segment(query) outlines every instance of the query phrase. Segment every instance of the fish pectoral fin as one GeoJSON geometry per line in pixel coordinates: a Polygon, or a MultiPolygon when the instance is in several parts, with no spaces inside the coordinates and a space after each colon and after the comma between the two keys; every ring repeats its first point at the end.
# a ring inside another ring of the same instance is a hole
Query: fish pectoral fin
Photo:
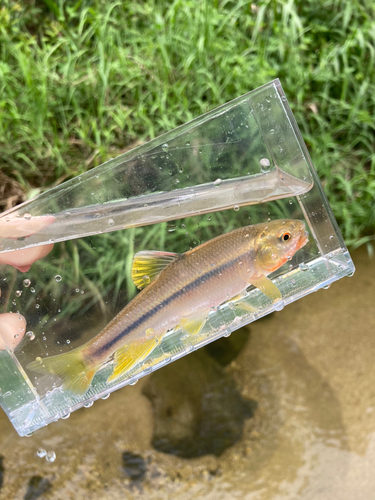
{"type": "Polygon", "coordinates": [[[180,328],[184,331],[190,335],[197,335],[203,328],[207,320],[207,317],[189,317],[185,318],[181,318],[181,319],[179,323],[179,328],[180,328]]]}
{"type": "Polygon", "coordinates": [[[158,341],[155,336],[152,339],[130,345],[127,345],[118,349],[115,353],[114,358],[114,367],[113,372],[108,379],[107,382],[111,382],[118,378],[122,375],[147,358],[147,357],[154,349],[158,345],[158,341]]]}
{"type": "Polygon", "coordinates": [[[263,275],[256,278],[257,279],[252,279],[251,283],[260,290],[268,297],[272,300],[274,301],[278,300],[282,298],[282,295],[280,291],[274,283],[268,278],[263,275]]]}
{"type": "Polygon", "coordinates": [[[246,299],[247,297],[246,293],[243,292],[235,296],[230,300],[229,299],[228,303],[234,303],[234,307],[237,309],[243,310],[251,313],[255,313],[256,309],[251,305],[250,305],[246,299]]]}
{"type": "Polygon", "coordinates": [[[160,251],[142,251],[135,254],[133,260],[131,275],[133,282],[138,289],[142,289],[155,279],[165,268],[180,256],[180,254],[160,251]]]}

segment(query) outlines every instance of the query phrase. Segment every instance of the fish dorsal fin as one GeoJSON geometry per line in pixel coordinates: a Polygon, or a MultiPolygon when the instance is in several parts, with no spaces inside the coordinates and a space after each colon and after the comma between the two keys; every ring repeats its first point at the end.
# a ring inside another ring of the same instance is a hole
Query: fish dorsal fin
{"type": "Polygon", "coordinates": [[[141,251],[134,255],[131,274],[132,279],[135,285],[138,289],[142,289],[156,278],[167,266],[180,257],[180,254],[160,251],[141,251]]]}

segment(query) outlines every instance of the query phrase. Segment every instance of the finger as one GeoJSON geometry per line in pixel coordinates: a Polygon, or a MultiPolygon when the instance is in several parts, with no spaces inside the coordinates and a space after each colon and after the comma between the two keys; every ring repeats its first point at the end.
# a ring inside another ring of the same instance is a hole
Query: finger
{"type": "Polygon", "coordinates": [[[54,216],[39,216],[33,217],[26,214],[22,217],[3,216],[0,220],[0,238],[5,238],[16,239],[26,237],[41,231],[44,228],[54,222],[55,218],[54,216]]]}
{"type": "Polygon", "coordinates": [[[25,334],[26,328],[26,322],[25,318],[21,315],[17,313],[5,313],[0,315],[0,350],[9,350],[13,351],[23,338],[25,334]]]}
{"type": "Polygon", "coordinates": [[[54,245],[52,242],[51,244],[43,245],[25,249],[2,253],[0,255],[0,263],[8,264],[16,268],[22,272],[27,272],[30,268],[33,263],[37,260],[44,257],[50,253],[54,245]]]}

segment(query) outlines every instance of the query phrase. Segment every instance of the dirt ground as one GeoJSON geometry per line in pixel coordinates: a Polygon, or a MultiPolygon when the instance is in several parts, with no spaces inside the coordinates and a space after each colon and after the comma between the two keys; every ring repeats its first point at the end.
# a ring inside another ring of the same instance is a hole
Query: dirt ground
{"type": "MultiPolygon", "coordinates": [[[[223,382],[221,392],[234,387],[238,394],[234,407],[244,401],[256,401],[256,409],[243,418],[226,412],[225,419],[233,418],[242,429],[220,452],[191,458],[184,458],[158,451],[152,445],[162,418],[170,418],[170,433],[183,435],[185,444],[197,438],[190,433],[196,423],[204,420],[196,403],[197,398],[208,398],[205,387],[210,387],[209,397],[218,393],[208,377],[202,385],[201,379],[205,364],[202,352],[193,353],[176,369],[190,402],[183,412],[189,422],[183,425],[172,416],[181,414],[181,395],[166,382],[168,367],[139,381],[137,385],[127,387],[111,395],[108,400],[96,402],[92,408],[84,408],[72,414],[70,418],[50,425],[28,438],[19,438],[4,413],[0,410],[0,500],[73,499],[107,500],[128,499],[184,499],[307,500],[375,500],[375,281],[375,259],[370,259],[363,248],[352,255],[357,269],[353,277],[340,280],[328,290],[321,290],[250,326],[249,338],[236,358],[220,372],[223,382]],[[57,453],[53,463],[36,455],[39,448],[57,453]],[[157,386],[163,404],[156,405],[148,395],[157,386]],[[167,408],[167,417],[158,412],[157,407],[167,408]]],[[[211,408],[220,413],[220,406],[231,406],[233,400],[219,397],[211,408]]]]}

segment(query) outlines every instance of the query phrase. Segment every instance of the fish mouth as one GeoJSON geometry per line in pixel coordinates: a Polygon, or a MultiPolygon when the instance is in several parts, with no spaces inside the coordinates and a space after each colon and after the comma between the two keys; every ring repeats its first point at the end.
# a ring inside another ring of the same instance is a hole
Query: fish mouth
{"type": "Polygon", "coordinates": [[[300,235],[299,244],[299,248],[301,248],[306,245],[309,241],[309,233],[307,231],[303,231],[305,232],[300,235]]]}

